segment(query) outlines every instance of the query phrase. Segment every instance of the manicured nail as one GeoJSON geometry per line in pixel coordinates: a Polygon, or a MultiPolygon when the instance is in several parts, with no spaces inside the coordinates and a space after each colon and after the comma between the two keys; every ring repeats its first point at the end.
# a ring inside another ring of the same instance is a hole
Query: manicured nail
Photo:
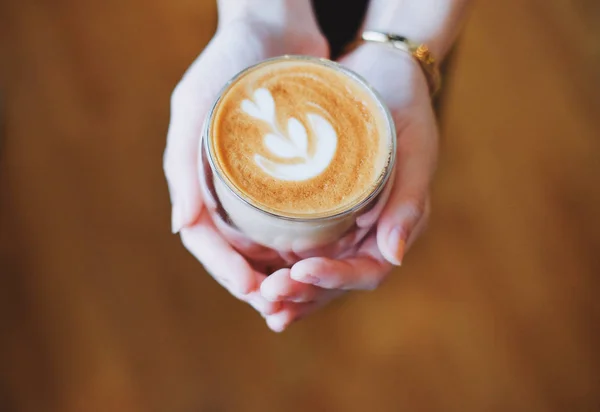
{"type": "Polygon", "coordinates": [[[393,260],[395,260],[394,265],[400,266],[404,257],[405,250],[406,246],[406,235],[404,231],[401,226],[395,226],[391,231],[389,237],[389,245],[393,260]]]}
{"type": "Polygon", "coordinates": [[[262,296],[262,297],[268,301],[272,302],[276,302],[282,300],[282,296],[281,296],[275,291],[268,288],[262,288],[262,286],[260,292],[262,296]]]}
{"type": "Polygon", "coordinates": [[[304,283],[314,284],[313,285],[319,284],[320,280],[319,278],[309,274],[305,274],[301,279],[300,281],[304,283]]]}

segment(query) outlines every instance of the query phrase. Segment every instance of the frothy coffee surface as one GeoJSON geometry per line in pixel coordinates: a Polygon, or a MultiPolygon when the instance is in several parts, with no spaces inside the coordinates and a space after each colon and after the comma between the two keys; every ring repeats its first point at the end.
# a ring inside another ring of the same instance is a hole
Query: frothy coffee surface
{"type": "Polygon", "coordinates": [[[213,157],[225,178],[241,195],[260,208],[284,216],[321,216],[334,214],[351,207],[367,197],[378,183],[389,161],[390,149],[389,125],[382,109],[370,91],[352,77],[331,67],[308,60],[281,60],[261,65],[238,78],[223,95],[214,111],[210,135],[213,157]]]}

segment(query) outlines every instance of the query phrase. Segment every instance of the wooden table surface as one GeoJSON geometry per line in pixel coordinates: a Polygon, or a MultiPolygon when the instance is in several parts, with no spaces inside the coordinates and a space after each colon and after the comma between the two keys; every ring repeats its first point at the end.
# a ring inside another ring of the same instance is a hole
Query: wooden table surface
{"type": "Polygon", "coordinates": [[[434,192],[434,210],[430,230],[388,282],[376,292],[351,295],[278,336],[267,330],[259,316],[222,290],[169,232],[169,203],[161,165],[172,87],[215,30],[215,6],[211,1],[73,0],[4,0],[0,1],[2,137],[0,164],[0,411],[158,411],[163,412],[338,411],[600,411],[600,319],[596,296],[600,272],[600,3],[590,0],[523,0],[481,1],[476,5],[459,44],[442,111],[443,152],[434,192]]]}

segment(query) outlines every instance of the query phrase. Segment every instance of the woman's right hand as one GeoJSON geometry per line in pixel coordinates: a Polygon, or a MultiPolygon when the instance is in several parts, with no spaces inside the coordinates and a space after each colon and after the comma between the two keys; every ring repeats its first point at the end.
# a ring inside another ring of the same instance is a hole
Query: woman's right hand
{"type": "Polygon", "coordinates": [[[258,272],[223,237],[211,219],[202,196],[198,174],[199,168],[198,160],[203,122],[222,87],[236,74],[246,68],[268,58],[288,54],[301,54],[328,58],[327,42],[320,32],[308,0],[221,0],[219,4],[219,27],[213,38],[205,49],[189,68],[173,91],[171,102],[171,117],[164,156],[164,169],[170,192],[172,207],[172,228],[174,233],[180,233],[183,244],[204,266],[215,279],[235,296],[249,303],[264,316],[277,312],[280,303],[266,301],[260,294],[260,285],[267,275],[258,272]]]}

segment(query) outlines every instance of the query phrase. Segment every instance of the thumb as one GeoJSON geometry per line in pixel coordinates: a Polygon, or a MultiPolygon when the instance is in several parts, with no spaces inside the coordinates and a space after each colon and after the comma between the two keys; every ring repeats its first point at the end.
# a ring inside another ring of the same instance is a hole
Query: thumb
{"type": "Polygon", "coordinates": [[[429,190],[430,182],[434,172],[437,158],[437,130],[431,112],[431,119],[423,122],[414,122],[407,126],[403,131],[399,132],[396,163],[395,178],[389,200],[384,209],[378,223],[377,232],[377,243],[381,253],[389,262],[395,265],[400,265],[407,250],[425,227],[429,212],[429,190]]]}

